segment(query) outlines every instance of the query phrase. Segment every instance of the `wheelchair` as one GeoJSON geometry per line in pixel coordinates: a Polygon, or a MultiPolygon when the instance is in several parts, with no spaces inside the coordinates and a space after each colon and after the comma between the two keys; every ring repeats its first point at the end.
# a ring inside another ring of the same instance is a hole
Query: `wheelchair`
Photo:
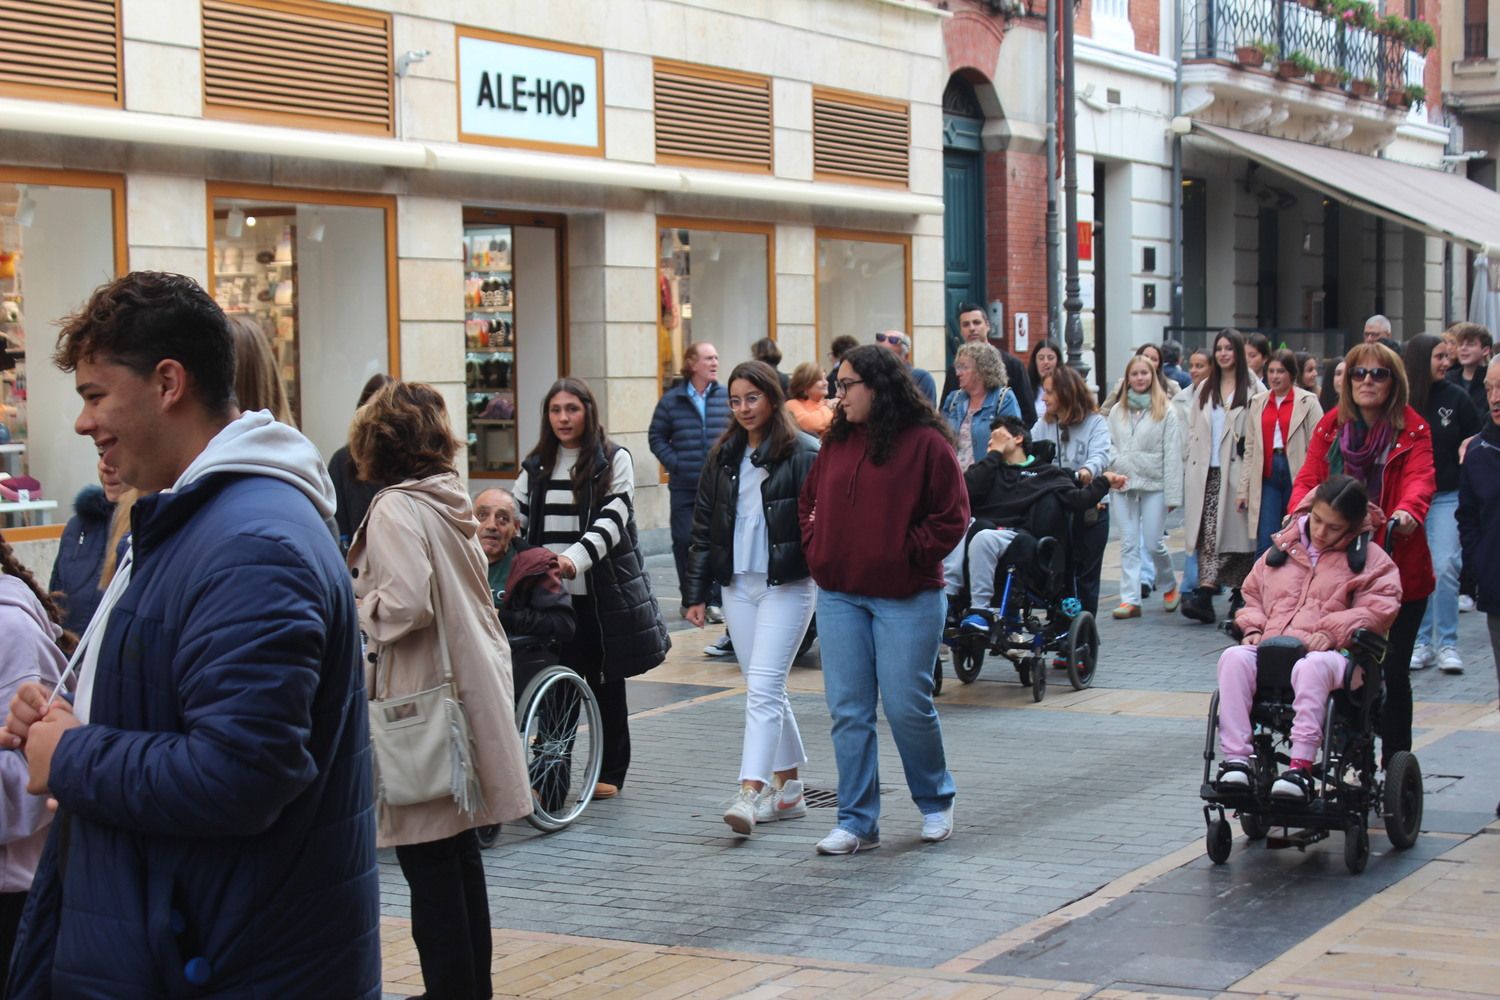
{"type": "MultiPolygon", "coordinates": [[[[1300,641],[1288,636],[1268,638],[1257,647],[1257,681],[1250,714],[1253,750],[1248,788],[1228,790],[1215,784],[1213,770],[1217,741],[1219,694],[1216,690],[1209,707],[1202,787],[1207,853],[1214,865],[1225,864],[1232,850],[1233,835],[1226,812],[1237,812],[1241,829],[1249,842],[1265,841],[1269,849],[1296,847],[1300,852],[1337,830],[1344,832],[1344,862],[1351,875],[1364,871],[1370,857],[1368,815],[1376,809],[1383,818],[1387,837],[1395,850],[1409,849],[1419,837],[1423,810],[1423,784],[1419,761],[1410,751],[1398,751],[1390,757],[1383,775],[1379,774],[1375,730],[1383,699],[1383,666],[1389,645],[1383,636],[1362,628],[1351,637],[1343,684],[1331,693],[1326,711],[1322,743],[1313,770],[1313,793],[1306,802],[1273,798],[1270,793],[1282,765],[1289,764],[1290,734],[1293,717],[1292,667],[1307,651],[1300,641]],[[1351,688],[1357,666],[1364,668],[1363,686],[1351,688]],[[1279,827],[1281,836],[1270,836],[1279,827]]],[[[1363,536],[1355,545],[1368,545],[1368,536],[1363,536]]]]}
{"type": "MultiPolygon", "coordinates": [[[[978,679],[986,653],[1009,660],[1014,667],[1021,686],[1030,688],[1034,703],[1045,699],[1049,670],[1064,670],[1073,690],[1084,690],[1093,683],[1098,663],[1099,637],[1094,617],[1081,607],[1071,582],[1074,577],[1065,539],[1072,519],[1058,510],[1050,524],[1062,523],[1063,532],[1036,537],[1020,530],[997,564],[995,593],[999,595],[997,625],[987,634],[963,631],[951,613],[941,641],[952,650],[954,675],[965,685],[978,679]]],[[[941,658],[934,666],[934,695],[941,693],[943,677],[941,658]]],[[[967,606],[967,591],[954,599],[954,606],[967,606]]]]}
{"type": "MultiPolygon", "coordinates": [[[[558,663],[555,644],[536,637],[514,636],[510,640],[516,707],[516,721],[527,757],[534,809],[526,820],[537,830],[548,833],[564,829],[579,817],[591,802],[602,764],[602,723],[600,711],[590,687],[578,673],[558,663]]],[[[491,847],[498,838],[499,826],[480,828],[481,847],[491,847]]]]}

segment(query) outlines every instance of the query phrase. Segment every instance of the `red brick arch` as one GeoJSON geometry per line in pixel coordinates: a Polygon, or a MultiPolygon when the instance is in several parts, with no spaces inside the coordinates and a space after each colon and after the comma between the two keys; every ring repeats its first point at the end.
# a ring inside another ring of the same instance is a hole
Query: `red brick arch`
{"type": "Polygon", "coordinates": [[[991,82],[998,62],[1000,48],[1005,32],[995,18],[973,10],[960,10],[945,23],[943,31],[949,74],[961,73],[972,82],[991,82]]]}

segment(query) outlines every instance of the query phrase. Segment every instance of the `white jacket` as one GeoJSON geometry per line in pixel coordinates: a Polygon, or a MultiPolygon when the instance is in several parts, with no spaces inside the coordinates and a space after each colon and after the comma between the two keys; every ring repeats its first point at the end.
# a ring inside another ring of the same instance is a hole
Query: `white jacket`
{"type": "Polygon", "coordinates": [[[1127,491],[1164,492],[1166,505],[1171,508],[1181,507],[1183,501],[1184,447],[1181,423],[1174,407],[1169,404],[1161,420],[1153,419],[1149,410],[1133,411],[1126,405],[1117,405],[1110,410],[1108,422],[1115,455],[1112,470],[1127,477],[1127,491]]]}

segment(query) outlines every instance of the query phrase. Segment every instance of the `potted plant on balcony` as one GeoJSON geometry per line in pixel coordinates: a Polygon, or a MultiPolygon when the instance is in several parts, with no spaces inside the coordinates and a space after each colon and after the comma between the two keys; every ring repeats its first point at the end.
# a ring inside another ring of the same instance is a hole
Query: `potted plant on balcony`
{"type": "Polygon", "coordinates": [[[1258,68],[1263,67],[1267,60],[1275,57],[1275,47],[1271,43],[1257,39],[1249,44],[1236,47],[1235,52],[1236,62],[1243,68],[1258,68]]]}
{"type": "Polygon", "coordinates": [[[1363,99],[1372,99],[1375,95],[1377,87],[1374,77],[1366,76],[1349,80],[1349,92],[1352,97],[1363,99]]]}
{"type": "Polygon", "coordinates": [[[1436,44],[1436,36],[1434,28],[1426,22],[1419,19],[1406,22],[1404,32],[1402,37],[1407,45],[1425,55],[1436,44]]]}
{"type": "Polygon", "coordinates": [[[1411,100],[1405,87],[1391,86],[1385,90],[1384,99],[1388,107],[1399,110],[1410,108],[1411,100]]]}
{"type": "Polygon", "coordinates": [[[1316,62],[1303,52],[1295,52],[1280,61],[1277,70],[1277,75],[1284,80],[1292,81],[1304,79],[1318,68],[1316,62]]]}
{"type": "Polygon", "coordinates": [[[1329,88],[1339,86],[1348,75],[1332,67],[1317,65],[1313,71],[1313,78],[1315,86],[1322,88],[1329,88]]]}
{"type": "Polygon", "coordinates": [[[1424,86],[1417,84],[1410,84],[1405,87],[1403,93],[1408,107],[1412,106],[1419,107],[1425,102],[1426,90],[1424,86]]]}

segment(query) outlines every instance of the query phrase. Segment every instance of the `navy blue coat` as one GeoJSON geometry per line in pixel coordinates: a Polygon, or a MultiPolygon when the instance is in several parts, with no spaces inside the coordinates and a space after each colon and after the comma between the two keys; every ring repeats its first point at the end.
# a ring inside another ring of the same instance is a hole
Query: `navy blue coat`
{"type": "Polygon", "coordinates": [[[130,586],[112,610],[99,650],[90,724],[64,733],[52,762],[50,789],[61,806],[36,877],[12,962],[11,997],[378,997],[380,974],[372,771],[355,608],[348,575],[322,516],[295,486],[267,477],[218,473],[172,493],[141,498],[133,509],[134,566],[130,586]],[[184,971],[193,956],[206,960],[207,983],[191,984],[184,971]]]}
{"type": "Polygon", "coordinates": [[[74,515],[68,522],[63,533],[49,583],[49,591],[64,594],[64,628],[78,635],[82,635],[101,599],[100,581],[110,525],[115,506],[106,499],[102,488],[95,485],[82,488],[74,502],[74,515]]]}
{"type": "Polygon", "coordinates": [[[1464,567],[1472,569],[1479,587],[1475,605],[1481,612],[1500,615],[1500,427],[1487,418],[1484,428],[1469,444],[1460,471],[1457,517],[1464,567]]]}
{"type": "Polygon", "coordinates": [[[715,381],[706,388],[705,417],[701,417],[688,394],[685,380],[667,390],[656,407],[648,432],[649,447],[670,477],[669,488],[672,493],[684,493],[689,497],[695,497],[703,467],[714,444],[727,427],[730,417],[726,389],[715,381]]]}

